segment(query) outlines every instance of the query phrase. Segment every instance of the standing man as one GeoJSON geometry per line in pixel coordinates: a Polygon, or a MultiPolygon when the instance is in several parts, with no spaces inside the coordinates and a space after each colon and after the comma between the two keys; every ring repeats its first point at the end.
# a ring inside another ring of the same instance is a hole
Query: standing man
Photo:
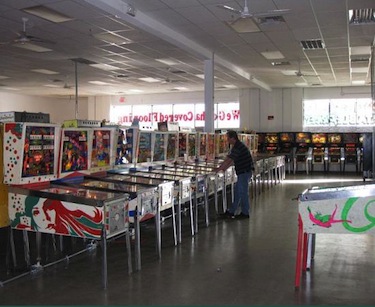
{"type": "Polygon", "coordinates": [[[237,177],[237,181],[234,190],[234,201],[232,205],[222,216],[233,218],[249,218],[250,203],[249,202],[248,184],[252,175],[253,165],[252,155],[246,145],[239,140],[236,131],[230,130],[226,133],[229,144],[231,145],[231,149],[225,160],[223,162],[216,170],[215,172],[224,171],[234,164],[237,177]],[[241,203],[241,212],[239,215],[235,215],[237,208],[241,203]]]}

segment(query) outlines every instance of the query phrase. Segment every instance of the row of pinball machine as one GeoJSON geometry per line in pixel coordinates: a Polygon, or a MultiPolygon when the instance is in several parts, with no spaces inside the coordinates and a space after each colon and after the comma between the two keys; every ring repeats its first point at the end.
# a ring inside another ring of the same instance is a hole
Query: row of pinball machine
{"type": "Polygon", "coordinates": [[[366,139],[371,139],[371,133],[325,133],[321,132],[317,133],[307,132],[281,132],[279,133],[258,133],[258,153],[274,154],[276,153],[285,154],[289,170],[294,172],[299,171],[306,171],[307,174],[310,171],[338,171],[361,172],[369,168],[371,163],[372,147],[367,145],[366,139]]]}
{"type": "MultiPolygon", "coordinates": [[[[141,223],[154,223],[157,257],[161,258],[162,236],[162,224],[167,218],[171,225],[171,236],[174,246],[182,242],[182,228],[186,227],[191,235],[197,234],[199,224],[209,225],[209,202],[213,204],[212,209],[218,214],[226,210],[228,192],[233,198],[233,189],[236,177],[233,167],[218,174],[215,170],[225,157],[230,147],[224,132],[209,133],[188,131],[160,131],[142,130],[134,126],[125,127],[105,125],[101,121],[89,120],[70,120],[61,125],[50,123],[43,118],[38,122],[35,117],[30,121],[17,122],[10,116],[0,124],[0,243],[6,247],[0,255],[0,285],[30,273],[41,271],[46,265],[47,249],[52,248],[57,257],[49,256],[48,265],[65,261],[70,257],[96,247],[99,242],[102,249],[102,284],[107,288],[107,242],[125,236],[128,270],[132,272],[134,263],[136,271],[141,269],[141,223]],[[71,242],[70,238],[81,238],[85,248],[71,251],[62,257],[61,253],[71,242]],[[23,274],[14,274],[20,270],[23,274]]],[[[257,157],[255,167],[253,186],[283,179],[280,170],[283,166],[284,154],[270,157],[257,157]]],[[[238,133],[240,138],[256,157],[258,141],[255,134],[238,133]]]]}
{"type": "MultiPolygon", "coordinates": [[[[237,179],[233,167],[218,174],[215,170],[230,150],[225,131],[210,133],[172,129],[168,131],[142,130],[135,126],[106,125],[98,120],[68,120],[62,125],[49,123],[49,119],[39,114],[28,119],[22,114],[22,122],[11,114],[4,117],[0,115],[0,244],[5,247],[0,250],[0,286],[27,274],[40,271],[48,265],[69,261],[70,257],[94,249],[100,244],[102,251],[102,285],[107,288],[107,243],[120,237],[124,237],[128,273],[141,269],[141,231],[143,223],[154,223],[155,235],[156,257],[160,259],[163,239],[168,234],[174,245],[181,244],[185,228],[190,236],[196,235],[201,225],[207,227],[210,223],[210,210],[216,215],[225,212],[229,198],[233,198],[233,188],[237,179]],[[79,246],[72,246],[72,238],[80,241],[79,246]],[[171,227],[162,227],[166,219],[171,227]]],[[[286,167],[293,171],[326,170],[348,170],[359,171],[365,169],[366,153],[367,134],[310,133],[301,132],[297,133],[238,133],[240,140],[246,144],[253,155],[255,168],[250,184],[253,198],[257,196],[263,189],[285,178],[286,167]]]]}

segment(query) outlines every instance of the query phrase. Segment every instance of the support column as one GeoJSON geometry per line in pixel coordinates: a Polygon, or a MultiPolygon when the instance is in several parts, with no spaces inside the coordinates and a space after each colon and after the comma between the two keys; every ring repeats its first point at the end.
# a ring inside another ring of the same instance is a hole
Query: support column
{"type": "Polygon", "coordinates": [[[212,53],[212,58],[204,61],[204,73],[205,79],[204,77],[205,87],[205,132],[214,132],[214,56],[212,53]]]}

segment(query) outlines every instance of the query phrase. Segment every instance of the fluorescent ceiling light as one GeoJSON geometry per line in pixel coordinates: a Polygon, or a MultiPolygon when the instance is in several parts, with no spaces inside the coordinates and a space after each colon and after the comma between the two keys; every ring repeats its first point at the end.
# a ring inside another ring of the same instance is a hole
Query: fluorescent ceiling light
{"type": "Polygon", "coordinates": [[[46,84],[42,86],[54,88],[58,88],[61,86],[54,84],[46,84]]]}
{"type": "Polygon", "coordinates": [[[245,33],[260,32],[260,30],[256,23],[255,23],[253,19],[249,18],[238,18],[236,21],[232,22],[227,22],[228,27],[229,26],[237,32],[240,33],[245,33]]]}
{"type": "Polygon", "coordinates": [[[228,85],[223,85],[223,87],[230,89],[238,88],[234,85],[230,84],[228,85]]]}
{"type": "Polygon", "coordinates": [[[351,70],[352,73],[367,73],[369,69],[368,67],[352,67],[351,70]]]}
{"type": "Polygon", "coordinates": [[[309,85],[305,82],[301,82],[299,83],[295,83],[296,86],[307,86],[309,85]]]}
{"type": "Polygon", "coordinates": [[[275,66],[281,66],[290,65],[290,62],[288,61],[279,61],[275,62],[271,62],[272,65],[275,66]]]}
{"type": "Polygon", "coordinates": [[[88,66],[90,66],[100,69],[107,71],[118,70],[122,69],[118,67],[117,67],[107,64],[91,64],[88,66]]]}
{"type": "Polygon", "coordinates": [[[294,76],[296,75],[296,71],[294,70],[283,70],[280,72],[284,75],[289,76],[294,76]]]}
{"type": "Polygon", "coordinates": [[[184,87],[175,87],[172,89],[178,90],[182,90],[180,91],[187,90],[189,89],[185,87],[184,87]]]}
{"type": "MultiPolygon", "coordinates": [[[[195,76],[199,78],[204,79],[205,77],[205,75],[203,74],[196,74],[195,76]]],[[[216,75],[215,77],[214,75],[214,79],[217,79],[216,75]]]]}
{"type": "Polygon", "coordinates": [[[353,80],[352,83],[354,85],[364,85],[365,83],[365,81],[363,80],[353,80]]]}
{"type": "Polygon", "coordinates": [[[88,81],[88,83],[96,85],[108,85],[110,84],[105,82],[99,81],[88,81]]]}
{"type": "Polygon", "coordinates": [[[143,90],[135,89],[130,89],[126,92],[133,93],[140,93],[145,92],[143,90]]]}
{"type": "Polygon", "coordinates": [[[355,47],[350,47],[350,51],[351,55],[370,55],[371,53],[371,46],[357,46],[355,47]]]}
{"type": "Polygon", "coordinates": [[[1,87],[1,89],[2,89],[8,90],[17,91],[21,89],[10,87],[1,87]]]}
{"type": "Polygon", "coordinates": [[[264,52],[261,52],[262,55],[267,59],[272,60],[277,59],[281,59],[285,58],[281,52],[277,51],[268,51],[264,52]]]}
{"type": "Polygon", "coordinates": [[[42,5],[21,9],[24,11],[28,13],[42,18],[53,22],[58,23],[69,21],[73,19],[73,18],[47,7],[42,5]]]}
{"type": "Polygon", "coordinates": [[[31,71],[44,74],[51,75],[56,74],[60,74],[57,72],[45,69],[35,69],[31,70],[31,71]]]}
{"type": "Polygon", "coordinates": [[[49,52],[54,50],[47,48],[34,44],[30,43],[25,43],[23,44],[13,44],[12,46],[20,48],[25,49],[36,52],[49,52]]]}
{"type": "Polygon", "coordinates": [[[150,83],[160,82],[161,80],[155,78],[149,77],[145,77],[143,78],[138,78],[139,80],[144,81],[150,83]]]}
{"type": "Polygon", "coordinates": [[[102,33],[94,34],[94,37],[98,39],[106,42],[111,43],[118,45],[127,44],[132,43],[133,41],[127,38],[121,36],[112,32],[104,32],[102,33]]]}
{"type": "Polygon", "coordinates": [[[177,65],[178,63],[178,62],[171,58],[164,58],[160,59],[154,59],[157,61],[170,66],[177,65]]]}
{"type": "Polygon", "coordinates": [[[0,80],[7,79],[11,77],[5,76],[1,76],[0,74],[0,80]]]}

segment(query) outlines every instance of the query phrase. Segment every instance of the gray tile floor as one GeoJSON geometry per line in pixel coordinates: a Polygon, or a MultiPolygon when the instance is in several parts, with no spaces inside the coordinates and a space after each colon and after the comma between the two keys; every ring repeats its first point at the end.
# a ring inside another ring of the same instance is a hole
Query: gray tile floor
{"type": "Polygon", "coordinates": [[[189,236],[188,226],[184,231],[182,244],[174,248],[167,224],[164,228],[162,259],[157,260],[151,232],[152,225],[142,225],[142,270],[131,275],[127,273],[126,257],[123,240],[112,242],[108,249],[108,288],[104,290],[101,284],[101,251],[99,247],[94,252],[86,253],[71,259],[69,264],[65,263],[45,268],[42,273],[26,276],[5,284],[0,289],[0,305],[187,305],[247,305],[375,305],[375,298],[372,291],[375,287],[375,246],[373,237],[366,235],[318,235],[316,241],[316,252],[312,270],[302,277],[302,286],[298,292],[294,287],[297,228],[297,202],[293,199],[306,188],[313,186],[328,186],[362,184],[361,176],[346,175],[337,180],[338,174],[320,175],[310,175],[298,174],[287,176],[285,181],[265,191],[256,200],[252,200],[251,218],[247,220],[225,220],[217,218],[211,213],[211,225],[205,229],[202,222],[198,234],[194,237],[189,236]],[[311,183],[307,179],[322,180],[311,183]]]}

